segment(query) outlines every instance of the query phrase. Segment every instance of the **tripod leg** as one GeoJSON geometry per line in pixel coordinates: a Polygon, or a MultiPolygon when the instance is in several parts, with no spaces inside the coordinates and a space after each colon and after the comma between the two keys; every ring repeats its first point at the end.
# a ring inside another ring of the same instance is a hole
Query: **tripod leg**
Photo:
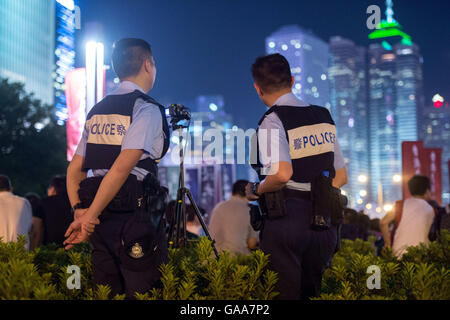
{"type": "Polygon", "coordinates": [[[181,229],[183,228],[185,231],[185,226],[182,226],[181,220],[185,220],[185,203],[184,199],[185,195],[185,191],[181,187],[177,193],[177,197],[175,209],[175,213],[174,220],[171,224],[169,234],[169,243],[174,247],[179,247],[180,243],[181,229]]]}
{"type": "Polygon", "coordinates": [[[203,219],[199,209],[194,200],[191,194],[189,189],[185,188],[184,189],[186,194],[190,202],[193,207],[197,217],[204,231],[208,238],[211,242],[212,247],[216,257],[218,257],[218,253],[215,247],[214,242],[215,242],[212,238],[206,225],[203,219]]]}

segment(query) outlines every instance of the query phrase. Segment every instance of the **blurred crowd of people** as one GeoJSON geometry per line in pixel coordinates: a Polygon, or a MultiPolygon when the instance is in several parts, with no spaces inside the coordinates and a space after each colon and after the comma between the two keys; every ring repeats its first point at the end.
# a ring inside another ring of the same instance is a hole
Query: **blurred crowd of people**
{"type": "MultiPolygon", "coordinates": [[[[378,254],[381,254],[384,247],[392,247],[394,253],[399,257],[406,252],[406,247],[425,244],[437,239],[441,229],[450,229],[449,206],[441,207],[431,197],[429,177],[416,175],[407,183],[412,197],[405,200],[397,201],[394,207],[381,219],[371,219],[363,212],[349,208],[345,209],[343,223],[340,228],[340,238],[350,240],[361,239],[366,241],[370,236],[374,236],[378,254]]],[[[32,192],[27,193],[24,198],[14,195],[10,179],[5,175],[0,175],[0,236],[4,242],[16,241],[19,234],[27,238],[27,248],[31,250],[40,246],[52,243],[62,246],[65,231],[73,220],[73,216],[66,188],[66,177],[62,175],[53,177],[49,184],[46,197],[42,198],[37,194],[32,192]]],[[[226,250],[234,254],[247,254],[258,247],[259,235],[250,225],[249,202],[244,193],[248,180],[239,180],[234,183],[230,199],[218,203],[208,215],[203,208],[199,208],[202,218],[205,222],[218,251],[226,250]]],[[[186,204],[186,228],[188,240],[194,240],[206,235],[192,205],[186,204]]],[[[166,220],[168,233],[175,220],[176,200],[169,202],[166,208],[166,220]]]]}
{"type": "Polygon", "coordinates": [[[51,179],[47,191],[47,196],[42,198],[37,194],[33,192],[27,193],[24,198],[18,196],[13,194],[13,187],[8,176],[0,174],[0,236],[5,242],[16,241],[18,235],[24,235],[27,239],[27,248],[32,249],[51,243],[63,244],[65,231],[73,220],[70,203],[67,194],[65,176],[56,176],[51,179]]]}

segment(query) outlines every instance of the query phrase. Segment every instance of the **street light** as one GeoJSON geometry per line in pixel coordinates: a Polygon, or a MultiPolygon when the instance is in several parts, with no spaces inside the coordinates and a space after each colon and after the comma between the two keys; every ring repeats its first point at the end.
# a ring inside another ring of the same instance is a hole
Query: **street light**
{"type": "Polygon", "coordinates": [[[393,182],[398,183],[402,181],[402,176],[399,174],[394,174],[392,178],[393,182]]]}
{"type": "Polygon", "coordinates": [[[358,176],[358,180],[360,183],[364,183],[367,182],[368,178],[366,175],[361,174],[361,175],[358,176]]]}
{"type": "Polygon", "coordinates": [[[385,204],[383,207],[384,211],[387,212],[391,210],[392,210],[393,206],[392,204],[385,204]]]}
{"type": "Polygon", "coordinates": [[[367,191],[364,189],[363,189],[359,191],[359,193],[361,197],[365,197],[367,195],[367,191]]]}
{"type": "Polygon", "coordinates": [[[372,204],[371,203],[367,203],[365,207],[366,207],[366,209],[370,210],[372,208],[372,204]]]}

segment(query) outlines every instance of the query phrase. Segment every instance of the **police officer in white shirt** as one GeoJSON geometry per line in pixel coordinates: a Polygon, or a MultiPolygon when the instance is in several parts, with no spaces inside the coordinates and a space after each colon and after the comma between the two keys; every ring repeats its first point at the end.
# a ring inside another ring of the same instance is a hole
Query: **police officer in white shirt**
{"type": "Polygon", "coordinates": [[[148,209],[144,188],[147,177],[157,178],[157,162],[166,154],[169,144],[169,129],[163,106],[145,94],[153,88],[156,74],[156,68],[150,45],[142,39],[127,38],[116,41],[112,55],[112,65],[121,82],[117,90],[107,96],[94,106],[88,114],[85,129],[75,155],[67,170],[67,189],[72,208],[75,214],[75,220],[67,230],[65,243],[67,249],[89,238],[93,247],[92,258],[94,283],[111,286],[111,296],[124,293],[131,300],[136,292],[143,293],[149,290],[158,282],[160,275],[158,268],[160,264],[167,261],[167,242],[162,218],[154,219],[155,212],[148,209]]]}
{"type": "Polygon", "coordinates": [[[260,183],[249,184],[246,190],[248,200],[256,200],[263,194],[267,202],[268,194],[280,191],[283,196],[278,212],[284,212],[277,217],[272,217],[268,214],[264,221],[264,225],[260,233],[260,247],[265,253],[270,254],[270,267],[279,274],[278,289],[281,299],[305,299],[319,295],[322,275],[331,259],[337,244],[337,231],[335,225],[325,225],[324,230],[317,230],[315,223],[315,206],[328,201],[319,199],[313,202],[312,182],[326,180],[329,184],[329,191],[334,186],[339,188],[348,181],[343,157],[337,141],[334,122],[328,110],[322,107],[309,105],[296,97],[291,90],[294,82],[288,61],[280,53],[257,58],[252,67],[255,88],[260,99],[269,108],[260,121],[258,129],[259,169],[260,183]]]}

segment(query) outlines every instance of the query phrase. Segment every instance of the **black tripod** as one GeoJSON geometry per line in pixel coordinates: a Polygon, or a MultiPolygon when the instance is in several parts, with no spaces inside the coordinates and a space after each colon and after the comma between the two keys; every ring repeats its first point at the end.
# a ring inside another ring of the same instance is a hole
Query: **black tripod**
{"type": "Polygon", "coordinates": [[[193,198],[189,189],[184,186],[184,154],[182,140],[182,136],[183,128],[188,128],[188,126],[172,123],[173,131],[178,130],[179,134],[179,142],[180,170],[176,204],[175,219],[172,223],[169,230],[169,245],[172,247],[177,247],[186,246],[187,240],[187,233],[186,228],[187,222],[185,196],[187,196],[202,227],[202,228],[210,241],[216,257],[218,257],[218,253],[215,247],[214,242],[203,219],[200,211],[193,198]]]}

